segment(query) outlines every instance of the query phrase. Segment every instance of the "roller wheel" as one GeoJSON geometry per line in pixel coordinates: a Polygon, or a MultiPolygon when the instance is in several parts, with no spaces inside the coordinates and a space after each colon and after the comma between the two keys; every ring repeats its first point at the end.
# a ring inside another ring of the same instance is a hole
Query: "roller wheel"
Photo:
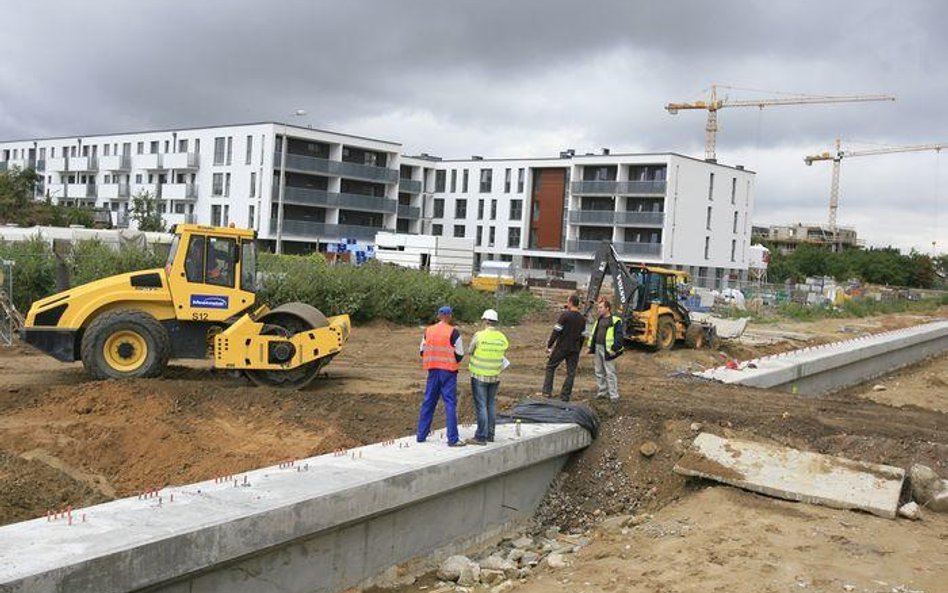
{"type": "Polygon", "coordinates": [[[656,339],[655,350],[666,350],[673,347],[676,339],[676,333],[675,324],[672,318],[668,316],[663,316],[659,318],[656,339]]]}
{"type": "MultiPolygon", "coordinates": [[[[327,318],[317,309],[304,303],[288,303],[270,311],[258,320],[264,324],[263,334],[284,336],[288,338],[303,331],[325,327],[329,325],[327,318]]],[[[244,372],[251,381],[260,386],[299,389],[303,388],[315,379],[322,367],[329,362],[329,358],[321,358],[296,368],[284,370],[248,370],[244,372]]]]}
{"type": "Polygon", "coordinates": [[[81,357],[86,371],[96,379],[110,379],[152,377],[160,375],[166,365],[171,352],[170,339],[164,327],[151,314],[134,310],[119,310],[102,314],[95,319],[84,332],[81,345],[81,357]]]}
{"type": "Polygon", "coordinates": [[[685,337],[685,343],[687,347],[694,349],[700,349],[704,347],[705,343],[705,336],[706,330],[701,324],[695,323],[691,323],[686,330],[685,337]]]}

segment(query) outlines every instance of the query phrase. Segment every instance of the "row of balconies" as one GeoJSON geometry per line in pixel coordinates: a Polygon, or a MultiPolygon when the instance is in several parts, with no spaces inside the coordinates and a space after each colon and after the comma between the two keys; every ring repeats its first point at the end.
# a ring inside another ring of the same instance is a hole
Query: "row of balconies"
{"type": "MultiPolygon", "coordinates": [[[[132,171],[132,157],[127,155],[111,155],[98,157],[59,157],[47,159],[43,170],[51,172],[83,172],[106,171],[132,171]]],[[[199,154],[192,152],[183,153],[151,154],[135,155],[134,159],[135,169],[148,170],[164,170],[168,169],[183,170],[193,170],[199,167],[199,154]]]]}
{"type": "MultiPolygon", "coordinates": [[[[662,243],[628,242],[613,242],[612,245],[620,255],[648,256],[661,257],[662,243]]],[[[597,251],[602,242],[599,240],[567,240],[566,252],[577,253],[593,253],[597,251]]]]}
{"type": "MultiPolygon", "coordinates": [[[[315,240],[340,239],[352,238],[367,241],[373,241],[377,232],[393,231],[387,228],[352,225],[335,224],[283,218],[283,237],[295,237],[311,241],[315,240]]],[[[269,226],[270,235],[277,235],[277,220],[271,218],[269,226]]]]}
{"type": "MultiPolygon", "coordinates": [[[[388,198],[341,192],[332,192],[324,190],[293,187],[286,187],[284,193],[284,202],[307,206],[316,206],[388,213],[395,213],[397,209],[397,201],[388,198]]],[[[274,188],[273,195],[274,201],[279,199],[278,188],[274,188]]]]}
{"type": "MultiPolygon", "coordinates": [[[[386,183],[395,183],[399,181],[399,170],[348,162],[339,161],[293,154],[287,154],[286,169],[292,171],[307,173],[315,173],[386,183]]],[[[281,168],[282,153],[276,152],[274,156],[274,168],[281,168]]],[[[420,193],[420,182],[418,189],[420,193]]]]}
{"type": "Polygon", "coordinates": [[[570,210],[568,214],[568,222],[573,224],[613,226],[615,225],[636,226],[664,226],[664,212],[626,211],[596,210],[570,210]]]}
{"type": "MultiPolygon", "coordinates": [[[[54,198],[91,198],[95,197],[113,200],[130,198],[132,194],[132,189],[128,183],[92,184],[50,184],[44,187],[45,193],[54,198]]],[[[196,184],[182,183],[166,184],[134,184],[134,193],[141,191],[148,192],[154,196],[169,200],[193,200],[197,198],[198,189],[196,184]]]]}
{"type": "Polygon", "coordinates": [[[399,184],[399,191],[401,192],[418,194],[422,192],[422,182],[418,180],[404,179],[406,178],[399,178],[398,182],[399,184]]]}
{"type": "Polygon", "coordinates": [[[666,188],[666,180],[644,181],[597,181],[575,181],[571,183],[571,193],[575,195],[601,195],[605,196],[626,195],[664,195],[666,188]]]}

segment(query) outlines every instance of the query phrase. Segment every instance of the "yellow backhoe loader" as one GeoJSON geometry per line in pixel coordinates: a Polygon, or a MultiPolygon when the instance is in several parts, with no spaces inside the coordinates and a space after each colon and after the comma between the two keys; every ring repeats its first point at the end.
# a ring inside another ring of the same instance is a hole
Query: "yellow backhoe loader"
{"type": "Polygon", "coordinates": [[[243,371],[255,384],[274,387],[300,388],[310,383],[330,360],[341,351],[349,336],[350,322],[347,314],[328,318],[312,306],[302,303],[287,303],[272,310],[255,302],[256,260],[255,234],[252,230],[194,225],[177,225],[165,269],[146,270],[104,278],[34,302],[27,315],[20,337],[36,348],[64,362],[81,360],[88,373],[97,379],[159,376],[171,358],[212,358],[216,368],[243,371]]]}

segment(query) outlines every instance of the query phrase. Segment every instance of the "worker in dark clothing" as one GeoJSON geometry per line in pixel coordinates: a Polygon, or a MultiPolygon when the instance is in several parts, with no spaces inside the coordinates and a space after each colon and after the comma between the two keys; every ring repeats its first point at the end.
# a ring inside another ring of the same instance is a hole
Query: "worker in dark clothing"
{"type": "Polygon", "coordinates": [[[614,402],[619,401],[617,369],[615,359],[622,354],[624,338],[623,323],[621,318],[612,314],[611,301],[601,296],[597,304],[598,318],[588,338],[587,344],[590,354],[594,355],[595,371],[597,386],[597,398],[603,398],[607,397],[614,402]]]}
{"type": "Polygon", "coordinates": [[[569,402],[582,347],[583,339],[582,335],[585,328],[585,318],[579,311],[580,298],[575,294],[569,296],[565,309],[560,315],[549,338],[547,346],[548,357],[543,388],[541,395],[545,397],[552,397],[554,376],[557,368],[562,362],[566,361],[566,377],[562,385],[559,399],[569,402]]]}

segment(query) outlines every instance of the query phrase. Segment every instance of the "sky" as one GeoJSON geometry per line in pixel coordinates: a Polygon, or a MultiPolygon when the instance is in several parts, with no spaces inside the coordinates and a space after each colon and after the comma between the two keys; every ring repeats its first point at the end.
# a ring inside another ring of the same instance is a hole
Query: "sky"
{"type": "MultiPolygon", "coordinates": [[[[711,84],[729,85],[728,100],[763,99],[790,93],[825,95],[892,94],[896,102],[720,109],[717,158],[723,164],[741,164],[758,173],[755,225],[827,221],[831,168],[827,161],[805,166],[803,156],[829,150],[838,136],[846,149],[948,142],[948,79],[942,66],[948,56],[948,3],[935,0],[767,1],[525,0],[34,0],[3,2],[0,23],[0,140],[262,121],[283,121],[403,143],[405,154],[431,153],[447,158],[556,156],[560,151],[677,152],[703,158],[705,111],[665,112],[665,103],[701,100],[711,84]]],[[[838,224],[855,227],[868,246],[948,252],[948,154],[925,152],[843,159],[838,224]]]]}

